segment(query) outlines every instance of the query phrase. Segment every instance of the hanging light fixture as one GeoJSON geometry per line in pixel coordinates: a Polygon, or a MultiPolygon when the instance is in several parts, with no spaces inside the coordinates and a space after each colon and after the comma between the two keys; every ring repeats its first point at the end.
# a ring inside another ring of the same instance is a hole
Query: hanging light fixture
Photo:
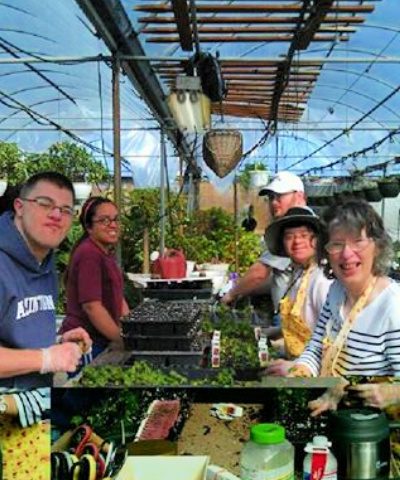
{"type": "Polygon", "coordinates": [[[167,102],[173,117],[177,125],[180,130],[189,133],[198,133],[210,128],[211,120],[211,101],[202,91],[200,78],[181,75],[177,75],[175,87],[168,96],[167,102]]]}

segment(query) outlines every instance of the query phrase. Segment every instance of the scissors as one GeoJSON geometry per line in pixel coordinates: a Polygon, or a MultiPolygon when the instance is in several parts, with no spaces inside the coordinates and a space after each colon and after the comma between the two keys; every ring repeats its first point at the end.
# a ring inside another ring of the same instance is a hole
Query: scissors
{"type": "Polygon", "coordinates": [[[121,419],[121,445],[116,446],[110,441],[111,451],[109,451],[107,456],[106,463],[105,478],[114,478],[119,472],[122,468],[125,462],[128,455],[128,450],[126,446],[124,421],[121,419]]]}
{"type": "Polygon", "coordinates": [[[78,457],[68,452],[51,452],[51,480],[64,480],[69,478],[70,471],[75,463],[78,462],[78,457]]]}
{"type": "Polygon", "coordinates": [[[60,480],[96,480],[97,476],[97,464],[95,458],[89,454],[85,454],[80,457],[78,461],[73,464],[71,469],[69,473],[69,477],[60,477],[60,480]]]}
{"type": "Polygon", "coordinates": [[[70,441],[70,451],[79,457],[82,453],[85,446],[88,443],[93,432],[91,426],[83,424],[76,428],[72,434],[70,441]]]}

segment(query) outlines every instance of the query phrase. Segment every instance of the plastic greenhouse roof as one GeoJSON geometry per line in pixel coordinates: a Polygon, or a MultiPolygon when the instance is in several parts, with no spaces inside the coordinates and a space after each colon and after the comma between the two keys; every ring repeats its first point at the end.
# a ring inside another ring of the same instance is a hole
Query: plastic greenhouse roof
{"type": "MultiPolygon", "coordinates": [[[[228,15],[236,18],[235,26],[240,33],[225,33],[221,25],[207,32],[208,23],[199,23],[199,43],[201,50],[219,54],[223,71],[233,59],[238,65],[271,61],[277,64],[293,53],[289,81],[293,79],[300,64],[312,64],[304,69],[315,72],[316,78],[305,100],[300,101],[303,85],[295,84],[290,108],[302,108],[298,119],[279,115],[274,136],[270,133],[262,143],[270,118],[250,118],[213,114],[212,126],[216,128],[237,128],[244,133],[244,152],[259,144],[241,163],[261,161],[272,171],[286,169],[319,177],[345,175],[353,169],[387,163],[387,174],[399,168],[393,160],[400,155],[400,2],[396,0],[337,0],[325,2],[330,5],[329,20],[325,33],[321,27],[321,41],[312,40],[305,50],[291,51],[294,34],[286,31],[289,25],[275,23],[276,33],[263,33],[248,17],[268,18],[289,17],[294,26],[303,8],[317,2],[286,0],[196,0],[196,16],[220,18],[227,15],[217,9],[239,11],[228,15]],[[364,18],[360,23],[336,22],[342,16],[364,18]],[[346,12],[356,7],[365,8],[362,13],[346,12]],[[257,12],[260,6],[268,7],[271,11],[257,12]],[[268,41],[268,35],[274,35],[273,41],[268,41]]],[[[110,166],[113,147],[111,69],[110,61],[83,61],[86,57],[111,56],[110,51],[80,7],[91,0],[0,0],[0,140],[16,142],[26,151],[42,151],[55,141],[73,139],[82,142],[110,166]],[[42,61],[30,61],[34,57],[42,61]]],[[[137,186],[157,185],[159,181],[159,160],[160,128],[152,110],[142,98],[143,92],[132,84],[128,76],[121,76],[121,150],[124,160],[123,175],[132,175],[137,186]]],[[[103,0],[100,5],[122,6],[151,65],[157,72],[157,78],[164,93],[168,94],[168,84],[161,67],[171,65],[170,59],[188,59],[195,52],[182,50],[175,23],[158,25],[170,28],[172,40],[156,43],[148,41],[160,34],[146,32],[154,24],[142,20],[150,13],[144,12],[146,5],[160,8],[152,16],[158,17],[173,16],[172,1],[118,0],[103,0]]],[[[220,181],[202,161],[201,136],[185,135],[186,139],[205,175],[222,187],[232,182],[233,174],[220,181]]],[[[178,168],[178,159],[172,144],[168,144],[169,179],[174,178],[178,168]]],[[[382,168],[371,174],[382,175],[382,168]]],[[[247,80],[250,86],[254,81],[250,76],[247,80]]],[[[276,88],[277,78],[271,83],[276,88]]]]}

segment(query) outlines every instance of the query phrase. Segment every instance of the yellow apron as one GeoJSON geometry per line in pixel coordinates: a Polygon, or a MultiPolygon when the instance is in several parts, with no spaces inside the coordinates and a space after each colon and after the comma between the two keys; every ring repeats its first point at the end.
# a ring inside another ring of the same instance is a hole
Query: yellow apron
{"type": "Polygon", "coordinates": [[[303,352],[306,345],[310,340],[312,333],[311,329],[302,316],[304,303],[307,295],[311,272],[312,272],[316,264],[311,264],[303,273],[298,291],[294,300],[290,299],[289,292],[280,302],[280,309],[281,323],[285,346],[286,355],[290,358],[297,358],[303,352]]]}
{"type": "Polygon", "coordinates": [[[50,480],[50,422],[41,422],[30,427],[22,428],[14,417],[4,416],[0,416],[0,443],[2,452],[3,470],[3,480],[50,480]]]}

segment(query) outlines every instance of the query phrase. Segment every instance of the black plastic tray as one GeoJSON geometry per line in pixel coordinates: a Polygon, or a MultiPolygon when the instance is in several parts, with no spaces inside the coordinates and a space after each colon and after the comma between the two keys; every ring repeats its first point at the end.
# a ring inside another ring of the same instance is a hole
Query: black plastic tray
{"type": "Polygon", "coordinates": [[[126,350],[153,351],[196,351],[201,350],[201,343],[196,335],[190,337],[186,336],[123,336],[124,346],[126,350]]]}
{"type": "Polygon", "coordinates": [[[136,320],[128,322],[122,322],[122,334],[126,336],[133,336],[137,335],[150,336],[171,336],[175,335],[180,336],[190,336],[197,332],[201,322],[200,318],[196,318],[191,321],[172,321],[156,320],[146,321],[136,320]]]}
{"type": "Polygon", "coordinates": [[[132,351],[130,357],[124,362],[123,366],[131,366],[135,361],[144,360],[155,366],[172,368],[177,365],[195,365],[200,366],[203,359],[203,355],[201,351],[185,351],[181,352],[175,351],[132,351]]]}
{"type": "Polygon", "coordinates": [[[177,300],[208,300],[212,298],[212,288],[194,289],[182,289],[184,288],[175,289],[169,288],[171,289],[159,288],[155,289],[151,288],[152,289],[148,288],[143,290],[143,297],[148,298],[162,300],[166,301],[177,300]]]}

